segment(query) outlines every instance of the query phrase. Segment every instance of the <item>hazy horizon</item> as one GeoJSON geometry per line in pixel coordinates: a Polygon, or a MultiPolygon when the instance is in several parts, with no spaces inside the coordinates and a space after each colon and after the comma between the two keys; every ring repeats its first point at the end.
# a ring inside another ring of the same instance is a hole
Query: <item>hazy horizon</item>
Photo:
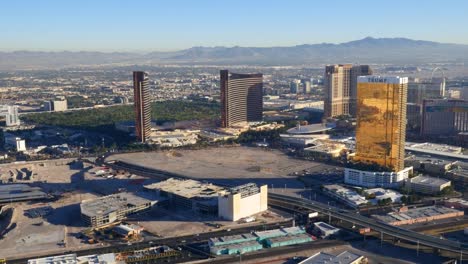
{"type": "Polygon", "coordinates": [[[131,52],[172,51],[181,50],[196,46],[215,47],[213,46],[271,47],[326,43],[341,43],[364,38],[368,36],[379,38],[392,38],[397,37],[446,43],[468,44],[468,35],[460,33],[466,31],[468,2],[452,0],[442,2],[434,0],[419,2],[409,2],[401,0],[379,3],[378,9],[373,1],[365,0],[358,3],[346,1],[328,2],[315,2],[302,0],[286,2],[282,1],[254,2],[240,0],[234,5],[225,6],[224,2],[212,1],[199,2],[179,0],[164,2],[142,0],[137,2],[103,0],[99,1],[60,1],[56,0],[44,1],[20,0],[3,2],[0,9],[0,24],[2,35],[0,51],[16,51],[20,50],[43,51],[74,51],[131,52]]]}
{"type": "Polygon", "coordinates": [[[265,46],[238,46],[240,45],[232,46],[226,46],[228,45],[220,46],[193,46],[185,48],[179,49],[155,50],[130,50],[132,49],[124,50],[87,50],[69,50],[65,49],[59,50],[52,50],[30,49],[24,49],[0,50],[0,52],[94,52],[111,53],[115,52],[130,53],[139,53],[162,52],[174,52],[196,47],[214,48],[219,47],[231,48],[235,47],[252,48],[261,48],[284,47],[289,47],[305,45],[330,44],[337,45],[354,41],[362,40],[367,38],[380,39],[399,39],[397,38],[405,39],[409,39],[415,41],[426,41],[435,42],[443,44],[466,45],[468,46],[468,44],[462,43],[451,43],[439,42],[431,40],[417,39],[413,39],[401,37],[381,37],[368,36],[358,39],[352,39],[347,41],[341,42],[326,42],[326,41],[314,43],[301,43],[289,45],[265,46]]]}

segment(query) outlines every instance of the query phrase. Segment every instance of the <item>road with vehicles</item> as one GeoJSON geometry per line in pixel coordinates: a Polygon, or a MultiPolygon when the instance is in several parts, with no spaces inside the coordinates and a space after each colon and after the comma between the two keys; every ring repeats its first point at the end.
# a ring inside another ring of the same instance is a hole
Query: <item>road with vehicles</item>
{"type": "MultiPolygon", "coordinates": [[[[383,235],[388,235],[400,239],[441,250],[445,250],[463,255],[468,255],[468,244],[444,239],[419,233],[378,221],[374,219],[360,215],[355,211],[346,210],[315,201],[286,195],[269,192],[269,197],[268,201],[270,205],[284,206],[284,208],[288,209],[296,207],[304,210],[316,211],[325,215],[329,215],[334,218],[350,222],[356,225],[370,228],[375,231],[379,232],[383,235]]],[[[161,179],[173,177],[180,178],[190,178],[186,176],[164,171],[158,170],[124,162],[117,161],[107,165],[123,169],[131,170],[134,173],[161,179]]]]}
{"type": "MultiPolygon", "coordinates": [[[[227,229],[222,229],[210,232],[167,238],[157,238],[147,239],[144,241],[131,244],[117,244],[86,249],[72,250],[74,249],[66,249],[62,252],[58,252],[54,254],[49,253],[45,254],[39,254],[33,258],[40,258],[53,255],[70,254],[75,253],[79,256],[83,256],[96,254],[115,253],[125,252],[142,249],[158,245],[166,245],[172,248],[181,247],[185,252],[190,251],[192,260],[211,258],[209,254],[198,251],[191,251],[186,245],[203,241],[207,241],[209,238],[246,233],[249,233],[253,231],[259,231],[278,228],[282,226],[287,227],[292,225],[292,220],[285,220],[287,221],[266,224],[260,223],[256,225],[251,225],[246,227],[227,229]]],[[[20,258],[8,259],[7,258],[6,263],[11,264],[15,264],[26,263],[32,257],[18,257],[20,258]]]]}
{"type": "Polygon", "coordinates": [[[333,218],[342,220],[364,227],[368,227],[375,231],[379,232],[383,235],[391,236],[400,239],[437,249],[444,250],[463,255],[468,255],[468,244],[444,239],[419,233],[406,229],[384,223],[368,217],[363,216],[353,211],[342,209],[318,202],[296,197],[273,193],[269,193],[268,201],[270,205],[291,209],[294,208],[299,211],[315,211],[324,215],[328,215],[333,218]]]}

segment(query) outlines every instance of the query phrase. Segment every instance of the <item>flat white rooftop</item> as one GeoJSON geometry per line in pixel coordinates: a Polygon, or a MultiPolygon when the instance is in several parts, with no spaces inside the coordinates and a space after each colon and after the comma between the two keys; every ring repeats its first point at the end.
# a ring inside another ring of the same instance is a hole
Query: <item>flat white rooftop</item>
{"type": "Polygon", "coordinates": [[[458,159],[468,160],[468,155],[462,154],[462,148],[460,147],[442,144],[427,143],[420,143],[406,142],[405,147],[405,151],[411,151],[440,156],[458,159]]]}
{"type": "Polygon", "coordinates": [[[163,191],[168,193],[172,193],[189,199],[196,197],[206,197],[204,198],[213,197],[217,197],[219,192],[225,190],[224,188],[213,184],[189,179],[181,179],[171,178],[164,181],[144,186],[146,189],[150,189],[163,191]]]}
{"type": "Polygon", "coordinates": [[[327,124],[319,123],[317,124],[313,124],[301,126],[297,126],[292,128],[288,130],[287,131],[288,134],[307,134],[318,133],[330,130],[334,128],[335,126],[331,124],[327,124]]]}
{"type": "Polygon", "coordinates": [[[338,255],[334,255],[322,252],[317,253],[299,263],[300,264],[348,264],[353,263],[362,257],[363,256],[348,251],[344,251],[338,255]]]}
{"type": "Polygon", "coordinates": [[[80,205],[81,213],[90,217],[94,216],[105,215],[115,211],[125,209],[129,207],[142,205],[151,202],[150,200],[143,198],[127,192],[122,193],[114,194],[102,197],[96,199],[84,200],[80,205]]]}
{"type": "Polygon", "coordinates": [[[359,84],[360,83],[378,83],[397,84],[403,84],[408,83],[408,77],[392,76],[383,76],[372,75],[368,76],[359,76],[357,80],[359,84]]]}
{"type": "Polygon", "coordinates": [[[420,176],[422,175],[418,176],[413,178],[411,178],[411,183],[421,184],[431,186],[438,186],[443,185],[451,181],[439,178],[424,176],[420,176]]]}

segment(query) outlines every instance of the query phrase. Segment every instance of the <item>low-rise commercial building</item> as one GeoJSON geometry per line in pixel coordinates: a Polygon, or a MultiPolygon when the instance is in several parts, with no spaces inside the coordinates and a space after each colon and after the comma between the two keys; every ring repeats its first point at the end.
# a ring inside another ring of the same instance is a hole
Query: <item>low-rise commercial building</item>
{"type": "Polygon", "coordinates": [[[218,198],[218,214],[221,218],[232,221],[236,221],[242,218],[250,216],[264,211],[268,209],[268,194],[267,185],[258,186],[254,183],[251,183],[239,186],[220,192],[218,198]]]}
{"type": "Polygon", "coordinates": [[[129,215],[150,209],[155,202],[135,195],[131,193],[125,193],[125,192],[88,200],[84,200],[80,205],[82,219],[87,224],[93,227],[97,227],[125,219],[129,215]]]}
{"type": "Polygon", "coordinates": [[[408,167],[398,172],[392,172],[386,171],[382,172],[372,171],[365,171],[349,168],[345,168],[345,173],[344,182],[348,184],[365,187],[372,188],[376,187],[387,188],[396,188],[402,185],[412,172],[414,168],[408,167]]]}
{"type": "Polygon", "coordinates": [[[466,185],[468,182],[468,169],[461,167],[457,167],[459,168],[455,168],[447,172],[445,176],[458,184],[460,183],[464,185],[466,185]]]}
{"type": "Polygon", "coordinates": [[[369,196],[371,195],[376,197],[372,199],[371,200],[372,204],[378,204],[378,201],[388,199],[390,199],[392,203],[398,203],[400,202],[403,195],[398,192],[392,190],[380,188],[375,188],[371,189],[364,190],[364,193],[369,196]]]}
{"type": "Polygon", "coordinates": [[[137,236],[145,229],[142,227],[137,225],[131,224],[119,224],[119,225],[114,227],[112,230],[112,231],[118,235],[123,237],[127,239],[128,238],[133,236],[137,236]]]}
{"type": "Polygon", "coordinates": [[[172,131],[152,131],[149,137],[149,143],[158,145],[162,147],[179,147],[183,146],[196,144],[198,140],[198,136],[196,133],[200,131],[184,130],[176,130],[172,131]]]}
{"type": "Polygon", "coordinates": [[[319,140],[329,139],[329,135],[325,134],[302,135],[284,134],[280,134],[280,136],[281,140],[284,144],[289,145],[296,147],[305,147],[310,146],[314,144],[319,140]]]}
{"type": "Polygon", "coordinates": [[[310,155],[320,159],[329,159],[336,158],[340,157],[342,153],[346,150],[346,145],[342,143],[329,142],[327,141],[322,140],[314,143],[317,145],[310,147],[306,148],[305,147],[304,152],[309,154],[310,155]]]}
{"type": "Polygon", "coordinates": [[[432,177],[424,176],[420,175],[412,178],[407,179],[405,186],[411,190],[412,191],[420,193],[429,194],[436,194],[441,191],[445,188],[451,186],[451,182],[448,180],[432,177]]]}
{"type": "Polygon", "coordinates": [[[468,155],[464,155],[462,151],[462,147],[454,146],[443,144],[428,143],[428,142],[424,143],[420,143],[406,142],[405,145],[405,150],[408,152],[420,153],[423,154],[433,156],[444,158],[448,158],[460,160],[468,160],[468,155]]]}
{"type": "Polygon", "coordinates": [[[356,192],[340,185],[334,184],[330,184],[332,185],[324,185],[322,189],[324,193],[341,202],[353,208],[356,208],[363,205],[366,205],[368,201],[364,197],[360,195],[356,192]]]}
{"type": "Polygon", "coordinates": [[[445,160],[434,158],[415,156],[414,155],[405,159],[405,167],[413,167],[415,170],[426,173],[443,175],[451,169],[456,165],[457,161],[453,161],[445,160]]]}
{"type": "Polygon", "coordinates": [[[442,206],[428,206],[424,207],[408,209],[407,207],[403,207],[397,212],[391,212],[385,215],[372,215],[372,217],[388,224],[396,226],[413,224],[417,223],[426,222],[443,219],[456,217],[463,216],[465,212],[454,209],[442,206]]]}
{"type": "Polygon", "coordinates": [[[341,230],[337,228],[323,222],[317,222],[315,223],[314,224],[314,231],[320,234],[321,237],[324,238],[328,237],[332,235],[338,234],[340,231],[341,230]]]}
{"type": "Polygon", "coordinates": [[[183,179],[171,178],[164,181],[144,186],[146,190],[157,193],[161,197],[169,199],[169,203],[172,208],[192,210],[198,212],[198,213],[214,215],[218,214],[218,193],[224,190],[224,188],[210,183],[207,183],[189,179],[183,179]]]}
{"type": "Polygon", "coordinates": [[[238,135],[236,135],[225,133],[221,131],[215,130],[202,130],[198,135],[202,138],[208,140],[209,142],[213,142],[229,140],[233,140],[238,138],[238,135]]]}
{"type": "Polygon", "coordinates": [[[345,251],[337,255],[334,255],[322,252],[317,253],[302,261],[298,263],[301,264],[354,264],[362,264],[367,263],[366,259],[364,256],[353,253],[348,251],[345,251]]]}
{"type": "Polygon", "coordinates": [[[468,201],[461,198],[452,198],[444,201],[444,205],[447,207],[464,210],[468,209],[468,201]]]}

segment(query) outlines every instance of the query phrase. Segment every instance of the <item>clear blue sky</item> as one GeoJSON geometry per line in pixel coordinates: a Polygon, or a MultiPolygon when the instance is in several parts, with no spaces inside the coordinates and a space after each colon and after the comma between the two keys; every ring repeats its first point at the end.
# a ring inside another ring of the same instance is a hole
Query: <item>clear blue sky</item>
{"type": "Polygon", "coordinates": [[[337,43],[359,39],[367,36],[380,37],[402,37],[443,42],[468,44],[468,1],[464,0],[357,0],[353,1],[347,0],[236,0],[232,1],[216,0],[125,0],[6,0],[0,2],[0,51],[23,50],[75,50],[118,51],[143,51],[174,50],[197,46],[281,46],[327,42],[337,43]]]}

